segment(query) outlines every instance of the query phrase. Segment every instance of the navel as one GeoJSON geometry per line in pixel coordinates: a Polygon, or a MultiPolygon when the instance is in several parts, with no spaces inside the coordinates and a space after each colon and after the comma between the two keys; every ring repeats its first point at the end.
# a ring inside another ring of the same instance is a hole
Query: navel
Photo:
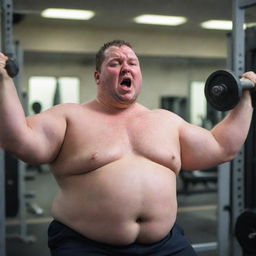
{"type": "Polygon", "coordinates": [[[142,217],[138,217],[136,220],[136,223],[140,223],[144,222],[143,218],[142,217]]]}

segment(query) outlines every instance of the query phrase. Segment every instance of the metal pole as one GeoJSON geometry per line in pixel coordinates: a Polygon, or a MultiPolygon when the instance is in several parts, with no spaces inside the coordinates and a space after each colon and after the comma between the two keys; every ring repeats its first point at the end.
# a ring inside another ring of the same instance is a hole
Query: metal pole
{"type": "Polygon", "coordinates": [[[225,256],[229,255],[230,247],[230,179],[231,181],[230,172],[230,163],[228,162],[226,163],[218,166],[218,200],[217,217],[218,221],[217,225],[218,225],[217,231],[218,231],[217,235],[218,239],[218,256],[225,256]]]}
{"type": "MultiPolygon", "coordinates": [[[[6,216],[5,215],[5,171],[4,156],[4,152],[1,147],[0,150],[0,209],[2,209],[0,212],[0,255],[2,256],[6,255],[6,241],[5,236],[6,232],[5,221],[6,216]]],[[[1,51],[3,51],[3,33],[4,35],[3,26],[3,2],[1,2],[1,20],[0,18],[1,24],[1,51]]]]}
{"type": "MultiPolygon", "coordinates": [[[[13,57],[14,49],[12,35],[12,13],[13,8],[11,0],[1,0],[1,51],[8,55],[8,56],[13,57]]],[[[0,210],[1,208],[0,215],[0,256],[5,256],[6,254],[6,236],[5,217],[6,219],[5,212],[5,161],[4,152],[1,148],[0,151],[0,205],[0,210]]]]}
{"type": "Polygon", "coordinates": [[[0,217],[0,256],[5,256],[6,254],[6,241],[5,234],[6,236],[5,217],[5,175],[4,156],[4,152],[1,148],[0,150],[0,192],[0,210],[1,208],[0,217]]]}
{"type": "MultiPolygon", "coordinates": [[[[244,29],[245,13],[244,7],[248,7],[255,3],[255,1],[249,1],[233,0],[233,4],[232,8],[233,18],[232,46],[233,49],[232,54],[232,67],[234,74],[238,77],[244,73],[245,69],[245,33],[244,29]]],[[[238,216],[244,211],[244,148],[243,146],[236,158],[232,162],[232,177],[231,200],[231,229],[233,232],[238,216]]],[[[232,232],[231,236],[232,256],[241,256],[243,252],[232,232]]]]}
{"type": "MultiPolygon", "coordinates": [[[[218,166],[218,197],[217,220],[217,226],[218,248],[218,256],[225,256],[229,255],[230,247],[230,210],[231,204],[230,200],[231,186],[231,171],[230,173],[231,166],[230,162],[227,162],[218,166]]],[[[227,69],[232,70],[232,38],[230,32],[227,35],[227,60],[226,65],[227,69]]],[[[219,120],[223,119],[224,115],[219,112],[219,120]]]]}
{"type": "Polygon", "coordinates": [[[2,13],[1,17],[2,23],[1,21],[2,29],[2,51],[7,55],[10,57],[14,57],[15,51],[13,39],[13,32],[12,28],[13,24],[13,7],[12,0],[1,0],[2,13]]]}
{"type": "Polygon", "coordinates": [[[233,48],[232,53],[233,57],[232,58],[233,65],[232,66],[233,71],[237,77],[243,74],[245,66],[245,34],[244,30],[245,10],[239,7],[239,0],[233,0],[233,15],[232,20],[233,18],[233,22],[232,41],[233,39],[232,48],[233,48]]]}

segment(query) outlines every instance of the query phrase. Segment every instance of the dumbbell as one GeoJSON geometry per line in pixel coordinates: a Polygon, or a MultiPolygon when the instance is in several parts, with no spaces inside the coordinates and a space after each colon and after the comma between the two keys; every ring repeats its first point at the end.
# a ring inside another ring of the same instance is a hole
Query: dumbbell
{"type": "Polygon", "coordinates": [[[242,214],[238,216],[235,226],[234,232],[236,237],[244,252],[249,255],[256,255],[256,213],[255,209],[246,209],[242,214]]]}
{"type": "Polygon", "coordinates": [[[214,108],[220,111],[227,111],[235,107],[239,102],[241,97],[244,90],[249,90],[254,88],[253,82],[248,79],[239,80],[231,71],[225,70],[217,70],[210,75],[207,79],[205,84],[204,93],[205,91],[205,96],[209,104],[214,108]]]}
{"type": "Polygon", "coordinates": [[[19,70],[19,68],[17,64],[16,63],[15,59],[11,57],[10,56],[6,62],[6,64],[5,68],[9,76],[13,78],[14,77],[18,74],[19,70]]]}

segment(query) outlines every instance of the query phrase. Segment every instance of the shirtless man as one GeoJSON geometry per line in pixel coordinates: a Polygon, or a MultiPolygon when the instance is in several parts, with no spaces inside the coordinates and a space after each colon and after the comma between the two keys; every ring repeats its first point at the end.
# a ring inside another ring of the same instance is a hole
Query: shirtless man
{"type": "MultiPolygon", "coordinates": [[[[61,104],[39,114],[26,117],[21,106],[12,80],[7,74],[4,68],[7,57],[0,55],[0,113],[1,117],[0,128],[0,145],[7,151],[11,152],[24,161],[33,164],[48,163],[60,189],[52,204],[52,215],[54,220],[49,227],[49,246],[53,256],[104,255],[145,255],[162,256],[166,255],[193,256],[195,253],[175,223],[177,210],[176,189],[176,178],[181,168],[190,170],[207,168],[231,160],[239,150],[246,138],[252,114],[251,98],[248,92],[244,92],[240,103],[217,125],[210,131],[191,125],[175,114],[165,110],[150,110],[136,102],[143,81],[138,58],[129,43],[117,40],[103,45],[96,57],[96,71],[94,75],[97,87],[97,95],[95,99],[83,104],[61,104]]],[[[242,75],[256,83],[256,76],[252,71],[242,75]]]]}

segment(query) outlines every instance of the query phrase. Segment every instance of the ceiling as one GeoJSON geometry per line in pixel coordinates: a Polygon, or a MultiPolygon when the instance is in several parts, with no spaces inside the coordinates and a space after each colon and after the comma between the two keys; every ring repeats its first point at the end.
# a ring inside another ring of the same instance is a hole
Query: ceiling
{"type": "MultiPolygon", "coordinates": [[[[14,11],[17,15],[19,22],[38,24],[74,24],[84,25],[93,27],[125,29],[156,29],[170,31],[189,31],[194,32],[198,31],[203,32],[199,24],[203,21],[211,19],[217,19],[232,20],[232,0],[72,0],[74,1],[66,0],[13,0],[13,5],[14,11]],[[95,11],[96,15],[89,21],[72,21],[40,18],[40,11],[48,7],[57,8],[86,9],[95,11]],[[136,24],[132,22],[133,17],[146,13],[151,14],[169,15],[184,16],[188,18],[188,23],[176,27],[156,26],[136,24]]],[[[256,22],[256,7],[251,7],[246,12],[246,21],[251,22],[256,22]]]]}

